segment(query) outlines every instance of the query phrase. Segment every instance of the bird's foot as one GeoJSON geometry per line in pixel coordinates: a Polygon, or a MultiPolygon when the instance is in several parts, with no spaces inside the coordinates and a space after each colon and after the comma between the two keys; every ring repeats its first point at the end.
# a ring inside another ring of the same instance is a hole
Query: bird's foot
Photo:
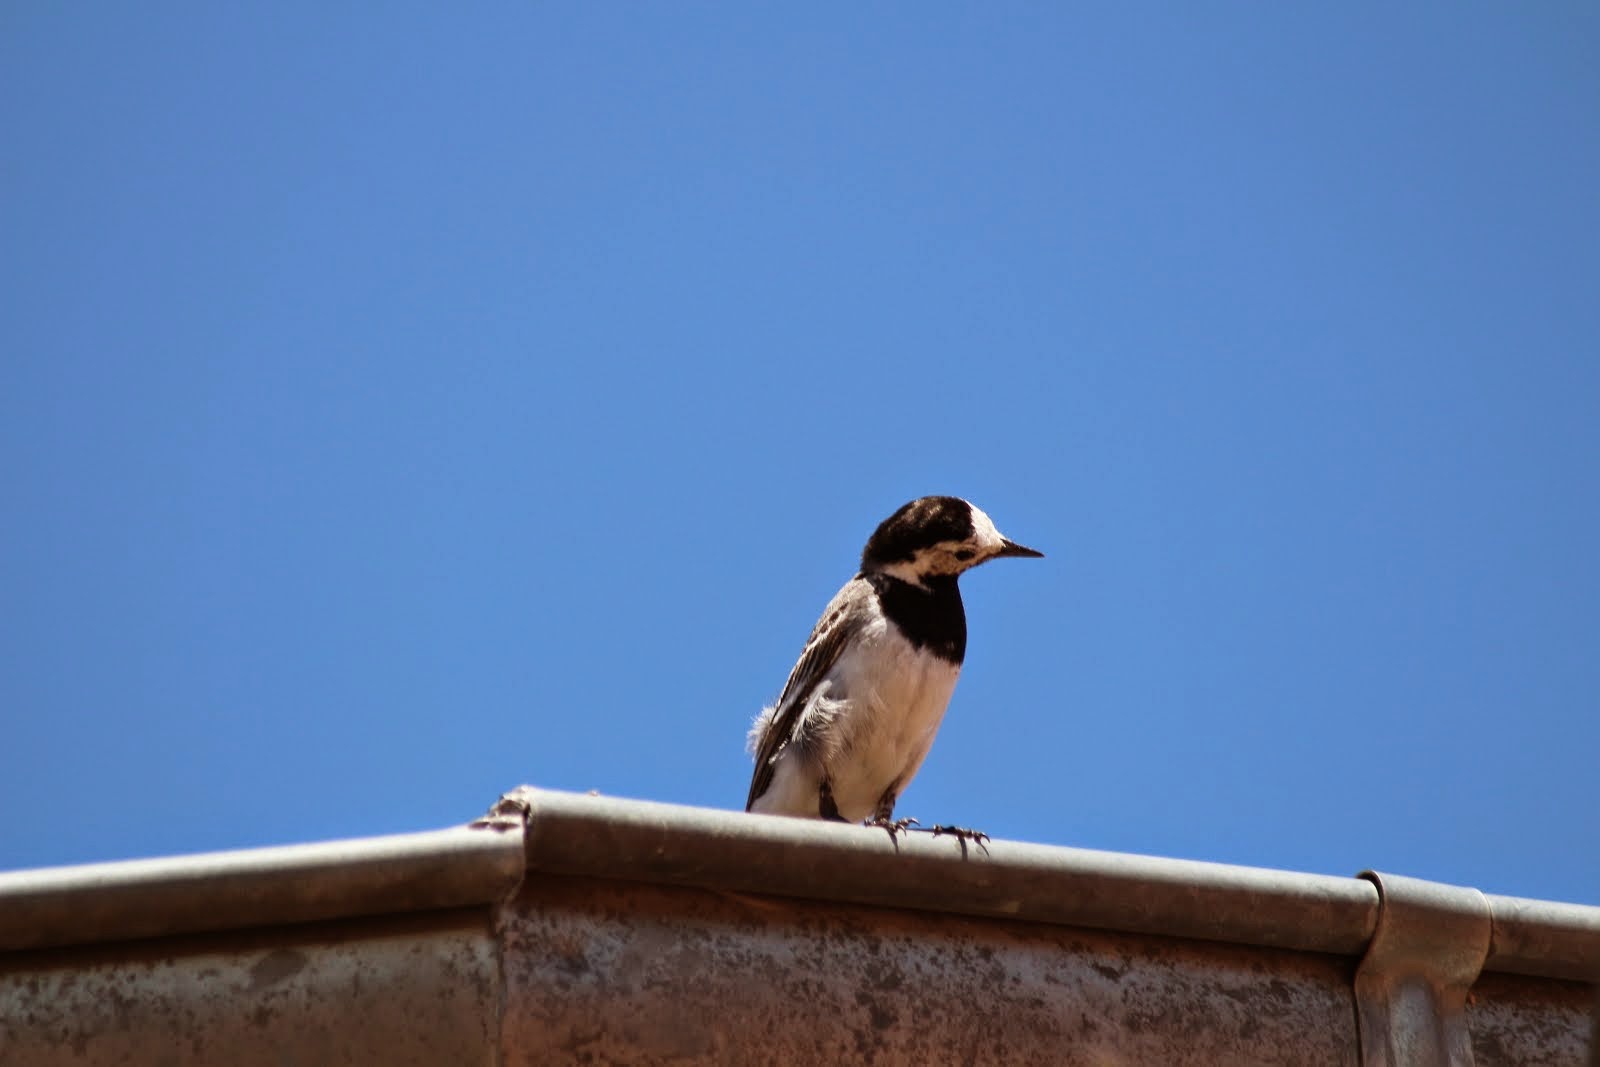
{"type": "Polygon", "coordinates": [[[988,854],[987,844],[990,840],[989,835],[981,831],[969,828],[950,825],[939,824],[925,829],[934,836],[953,836],[961,843],[964,853],[967,842],[975,844],[988,854]]]}
{"type": "Polygon", "coordinates": [[[897,842],[897,835],[920,825],[917,819],[908,817],[895,820],[883,815],[876,815],[865,820],[864,825],[884,829],[889,835],[892,842],[897,842]]]}

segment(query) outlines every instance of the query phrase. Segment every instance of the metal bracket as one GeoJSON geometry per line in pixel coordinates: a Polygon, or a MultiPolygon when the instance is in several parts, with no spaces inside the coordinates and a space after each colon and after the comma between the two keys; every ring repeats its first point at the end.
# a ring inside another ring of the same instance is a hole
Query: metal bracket
{"type": "Polygon", "coordinates": [[[1363,1067],[1472,1067],[1474,1060],[1465,1014],[1466,999],[1489,953],[1492,919],[1488,900],[1478,890],[1369,871],[1360,875],[1376,885],[1381,896],[1376,928],[1355,976],[1355,985],[1363,1067]]]}

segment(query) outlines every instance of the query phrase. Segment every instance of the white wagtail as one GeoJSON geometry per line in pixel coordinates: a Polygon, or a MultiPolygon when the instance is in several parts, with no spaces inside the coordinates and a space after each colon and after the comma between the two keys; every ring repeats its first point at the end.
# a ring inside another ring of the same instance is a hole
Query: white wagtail
{"type": "MultiPolygon", "coordinates": [[[[878,526],[863,550],[860,571],[834,597],[813,630],[776,704],[761,711],[748,736],[756,760],[746,811],[869,823],[897,831],[916,820],[891,821],[898,795],[910,782],[928,753],[959,675],[966,647],[966,622],[957,580],[963,571],[1000,556],[1039,557],[1044,554],[1005,539],[982,509],[955,497],[929,496],[906,503],[878,526]]],[[[982,839],[984,835],[949,826],[934,829],[982,839]]]]}

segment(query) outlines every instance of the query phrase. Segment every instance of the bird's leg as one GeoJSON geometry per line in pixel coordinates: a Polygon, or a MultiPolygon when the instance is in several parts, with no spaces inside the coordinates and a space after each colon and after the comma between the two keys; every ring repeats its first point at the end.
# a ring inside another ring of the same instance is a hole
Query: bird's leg
{"type": "Polygon", "coordinates": [[[846,821],[839,811],[832,792],[831,782],[827,777],[823,777],[820,784],[819,793],[819,816],[826,820],[842,822],[846,821]]]}
{"type": "Polygon", "coordinates": [[[919,825],[918,819],[907,817],[897,820],[893,819],[893,811],[897,798],[897,789],[892,786],[881,797],[871,816],[865,821],[865,825],[885,829],[893,842],[898,834],[919,825]]]}

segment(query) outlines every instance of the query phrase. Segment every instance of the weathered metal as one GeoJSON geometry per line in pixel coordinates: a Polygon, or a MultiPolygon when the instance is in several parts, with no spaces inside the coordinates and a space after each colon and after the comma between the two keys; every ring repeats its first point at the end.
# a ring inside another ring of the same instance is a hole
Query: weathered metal
{"type": "Polygon", "coordinates": [[[1364,1065],[1368,1067],[1473,1067],[1472,1044],[1465,1014],[1466,1000],[1488,954],[1492,915],[1483,894],[1476,890],[1367,871],[1363,876],[1378,886],[1383,900],[1377,927],[1358,968],[1354,984],[1364,1065]]]}
{"type": "Polygon", "coordinates": [[[1484,970],[1589,982],[1600,980],[1600,907],[1485,894],[1492,916],[1492,936],[1484,970]]]}
{"type": "Polygon", "coordinates": [[[387,913],[411,912],[486,904],[506,897],[523,878],[523,847],[513,838],[461,827],[438,831],[322,843],[0,873],[0,951],[99,942],[387,913]]]}
{"type": "Polygon", "coordinates": [[[498,1064],[500,989],[498,943],[481,911],[432,913],[423,920],[355,921],[176,939],[0,956],[0,1065],[7,1067],[196,1067],[260,1067],[372,1065],[430,1067],[498,1064]]]}
{"type": "Polygon", "coordinates": [[[1350,1064],[1584,1067],[1600,961],[1600,908],[1495,896],[1388,875],[1347,879],[995,841],[986,848],[922,834],[892,840],[880,830],[523,789],[486,825],[425,834],[0,876],[0,1065],[17,1065],[670,1062],[773,1063],[1350,1064]]]}
{"type": "Polygon", "coordinates": [[[1361,880],[995,840],[981,846],[916,832],[893,839],[883,830],[819,821],[781,818],[538,790],[527,792],[528,869],[870,904],[1345,954],[1361,952],[1377,920],[1378,895],[1371,883],[1361,880]]]}
{"type": "Polygon", "coordinates": [[[1467,997],[1466,1020],[1471,1039],[1475,1067],[1583,1067],[1590,1038],[1590,1011],[1595,1006],[1590,985],[1541,979],[1507,973],[1483,973],[1467,997]]]}
{"type": "Polygon", "coordinates": [[[794,1063],[1134,1065],[1351,1065],[1359,1062],[1349,997],[1348,965],[1336,957],[989,919],[562,877],[531,878],[505,917],[506,1067],[529,1067],[550,1062],[767,1064],[794,1063]]]}

